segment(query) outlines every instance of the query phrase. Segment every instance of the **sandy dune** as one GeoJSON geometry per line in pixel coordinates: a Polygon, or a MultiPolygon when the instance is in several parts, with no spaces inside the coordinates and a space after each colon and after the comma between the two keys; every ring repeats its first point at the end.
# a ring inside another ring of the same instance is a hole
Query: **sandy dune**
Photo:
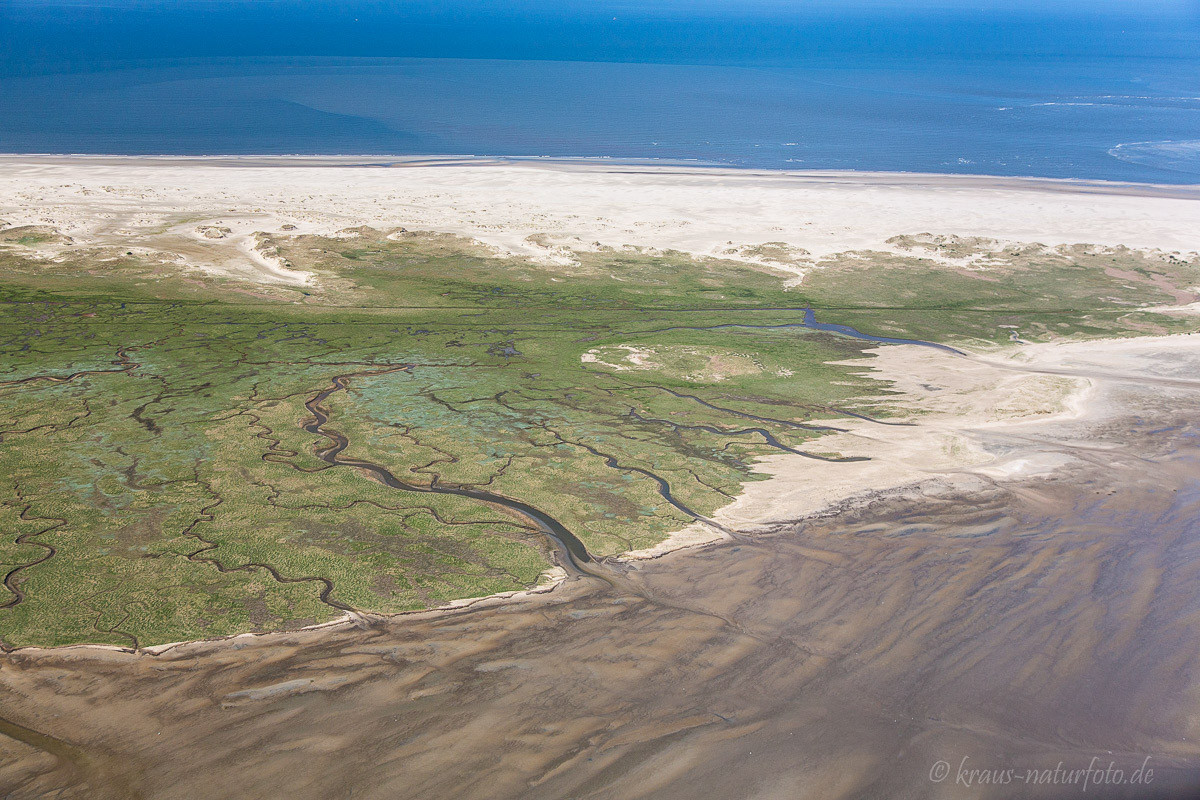
{"type": "Polygon", "coordinates": [[[700,254],[722,253],[736,247],[780,241],[818,257],[851,249],[887,248],[886,240],[896,235],[929,232],[1048,244],[1086,243],[1200,252],[1200,189],[991,177],[872,173],[784,172],[539,161],[498,162],[483,159],[309,158],[133,158],[0,155],[0,222],[50,225],[86,244],[114,237],[188,237],[191,247],[182,254],[195,263],[272,282],[300,282],[304,279],[252,253],[252,233],[285,231],[331,233],[351,226],[405,227],[468,235],[504,251],[553,260],[564,258],[562,247],[577,249],[595,245],[672,248],[700,254]],[[207,241],[195,231],[204,225],[229,228],[228,236],[207,241]]]}

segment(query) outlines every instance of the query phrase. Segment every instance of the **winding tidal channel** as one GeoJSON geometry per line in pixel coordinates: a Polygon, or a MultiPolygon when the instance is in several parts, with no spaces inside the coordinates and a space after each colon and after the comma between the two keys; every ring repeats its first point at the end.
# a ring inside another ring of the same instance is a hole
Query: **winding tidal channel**
{"type": "Polygon", "coordinates": [[[342,453],[350,444],[341,433],[328,427],[329,415],[323,404],[334,394],[347,388],[347,382],[359,374],[378,374],[370,372],[346,374],[335,378],[331,385],[306,403],[306,407],[314,417],[303,424],[304,430],[329,440],[329,445],[316,451],[317,457],[331,465],[352,467],[363,471],[391,488],[407,492],[445,494],[469,498],[506,509],[536,527],[554,546],[559,564],[575,574],[587,572],[586,565],[594,561],[583,543],[561,523],[548,514],[522,501],[471,487],[461,487],[435,482],[431,485],[412,484],[401,480],[383,466],[363,460],[345,457],[342,453]]]}
{"type": "MultiPolygon", "coordinates": [[[[874,497],[829,516],[778,525],[774,531],[636,563],[598,564],[555,521],[534,508],[486,492],[465,495],[508,509],[562,544],[558,556],[582,572],[549,592],[481,602],[470,607],[313,630],[177,646],[157,655],[89,649],[11,652],[0,661],[0,797],[198,797],[381,798],[613,798],[938,798],[1187,797],[1200,783],[1200,388],[1187,377],[1200,373],[1200,347],[1159,353],[1149,347],[1118,370],[1086,363],[1069,367],[1095,384],[1087,415],[1015,434],[981,432],[981,444],[1005,457],[1033,453],[1060,458],[1057,471],[1001,477],[975,473],[874,497]],[[1098,765],[1110,770],[1083,790],[1073,772],[1098,765]],[[1002,784],[980,781],[979,770],[1017,774],[1002,784]],[[620,580],[593,580],[590,570],[615,573],[620,580]]],[[[410,486],[381,467],[344,456],[347,440],[331,427],[325,401],[345,387],[346,375],[310,401],[307,429],[329,441],[319,456],[405,491],[476,492],[468,487],[410,486]]]]}

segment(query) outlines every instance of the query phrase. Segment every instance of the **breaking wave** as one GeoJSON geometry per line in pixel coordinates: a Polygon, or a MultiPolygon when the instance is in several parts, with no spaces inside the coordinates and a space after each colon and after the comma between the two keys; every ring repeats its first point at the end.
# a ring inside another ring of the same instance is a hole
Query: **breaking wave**
{"type": "Polygon", "coordinates": [[[1200,175],[1200,138],[1190,140],[1170,140],[1123,143],[1109,149],[1108,154],[1116,158],[1128,162],[1161,169],[1200,175]]]}

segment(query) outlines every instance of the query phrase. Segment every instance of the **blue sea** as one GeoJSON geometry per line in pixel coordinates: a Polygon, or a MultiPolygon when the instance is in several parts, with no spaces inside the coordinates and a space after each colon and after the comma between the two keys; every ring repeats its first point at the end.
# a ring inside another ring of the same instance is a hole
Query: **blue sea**
{"type": "Polygon", "coordinates": [[[781,0],[747,3],[658,0],[648,3],[527,0],[502,4],[480,0],[333,3],[308,0],[108,0],[0,0],[0,152],[142,154],[451,154],[681,160],[752,168],[846,169],[1021,175],[1167,183],[1200,183],[1200,6],[1194,2],[1149,4],[885,3],[829,4],[781,0]]]}

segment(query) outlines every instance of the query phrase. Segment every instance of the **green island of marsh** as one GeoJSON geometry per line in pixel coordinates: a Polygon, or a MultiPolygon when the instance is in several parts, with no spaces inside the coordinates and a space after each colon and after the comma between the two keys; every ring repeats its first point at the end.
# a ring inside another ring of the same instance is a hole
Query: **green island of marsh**
{"type": "Polygon", "coordinates": [[[277,234],[259,242],[289,268],[314,276],[305,286],[266,285],[182,270],[150,251],[75,245],[50,227],[0,229],[0,644],[4,649],[89,643],[131,647],[316,625],[354,611],[394,614],[536,585],[563,560],[597,560],[651,547],[731,502],[747,482],[765,479],[755,461],[772,453],[837,460],[821,443],[832,421],[852,413],[886,420],[897,413],[885,383],[869,376],[873,341],[804,326],[808,315],[879,337],[915,339],[968,349],[995,349],[1011,342],[1195,331],[1198,318],[1164,313],[1200,281],[1200,264],[1182,257],[1117,248],[1009,246],[942,237],[900,237],[890,252],[857,252],[818,262],[802,282],[789,281],[787,249],[763,245],[754,262],[630,248],[573,252],[570,264],[551,266],[496,253],[454,236],[361,228],[336,237],[277,234]],[[947,267],[989,247],[978,268],[947,267]]]}

